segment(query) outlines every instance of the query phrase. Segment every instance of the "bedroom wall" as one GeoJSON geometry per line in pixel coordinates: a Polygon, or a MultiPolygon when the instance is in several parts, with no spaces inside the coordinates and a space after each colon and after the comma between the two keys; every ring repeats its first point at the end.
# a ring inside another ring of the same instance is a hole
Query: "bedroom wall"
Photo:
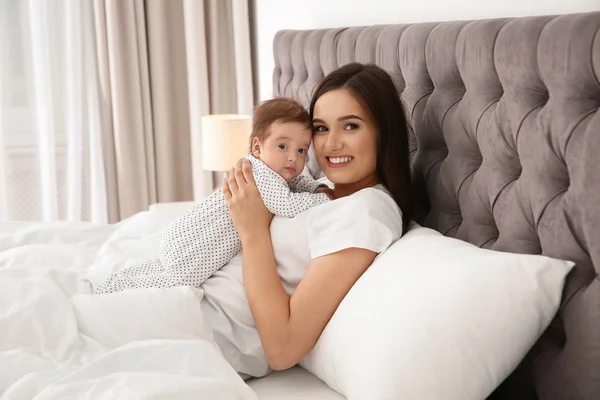
{"type": "Polygon", "coordinates": [[[600,0],[503,0],[488,1],[472,0],[298,0],[254,0],[255,12],[255,42],[258,47],[256,51],[256,60],[259,101],[272,97],[272,72],[274,65],[272,51],[272,42],[276,32],[283,29],[320,29],[324,28],[384,24],[473,19],[511,17],[575,13],[600,10],[600,0]]]}

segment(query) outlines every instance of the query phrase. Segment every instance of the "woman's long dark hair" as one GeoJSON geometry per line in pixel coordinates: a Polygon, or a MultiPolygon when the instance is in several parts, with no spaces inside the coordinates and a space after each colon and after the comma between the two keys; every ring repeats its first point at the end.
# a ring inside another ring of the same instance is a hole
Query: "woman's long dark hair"
{"type": "Polygon", "coordinates": [[[342,88],[349,90],[360,103],[366,112],[370,113],[378,133],[377,160],[377,171],[380,182],[386,187],[401,210],[403,215],[403,232],[407,231],[408,225],[413,217],[413,202],[409,153],[408,130],[405,113],[394,84],[389,74],[378,66],[371,64],[350,63],[333,71],[324,78],[316,88],[312,97],[309,110],[312,122],[315,104],[319,97],[329,91],[342,88]]]}

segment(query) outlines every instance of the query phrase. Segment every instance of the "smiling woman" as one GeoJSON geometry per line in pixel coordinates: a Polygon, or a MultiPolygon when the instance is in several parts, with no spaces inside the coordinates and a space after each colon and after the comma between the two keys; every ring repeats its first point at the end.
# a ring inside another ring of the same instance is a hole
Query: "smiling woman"
{"type": "Polygon", "coordinates": [[[401,237],[412,217],[412,211],[408,143],[406,122],[398,95],[389,75],[379,67],[350,64],[337,69],[325,77],[315,92],[310,108],[313,131],[313,145],[318,163],[334,186],[334,201],[313,208],[292,218],[273,218],[260,199],[249,163],[239,165],[223,186],[232,219],[241,238],[243,250],[243,284],[268,363],[274,369],[286,369],[297,363],[312,349],[337,308],[353,285],[370,266],[375,258],[401,237]]]}
{"type": "Polygon", "coordinates": [[[357,188],[380,183],[387,187],[395,201],[403,212],[403,226],[405,231],[413,213],[411,191],[411,182],[408,139],[406,118],[397,93],[391,89],[394,85],[389,75],[378,66],[354,63],[346,65],[333,72],[324,79],[316,89],[310,105],[310,110],[313,126],[313,144],[319,165],[330,181],[335,184],[336,196],[343,196],[354,192],[357,188]]]}
{"type": "Polygon", "coordinates": [[[317,160],[330,181],[336,185],[336,190],[346,193],[354,192],[353,188],[345,187],[350,184],[354,187],[365,185],[371,186],[379,182],[376,165],[377,131],[371,118],[348,89],[336,89],[325,93],[321,96],[315,105],[313,113],[314,136],[313,141],[316,153],[319,155],[317,160]]]}

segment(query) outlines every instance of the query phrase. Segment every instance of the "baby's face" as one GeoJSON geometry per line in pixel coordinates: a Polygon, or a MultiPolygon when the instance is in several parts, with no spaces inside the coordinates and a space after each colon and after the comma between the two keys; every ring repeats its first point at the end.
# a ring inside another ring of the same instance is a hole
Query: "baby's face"
{"type": "Polygon", "coordinates": [[[308,149],[311,143],[312,135],[311,129],[304,124],[296,122],[288,122],[284,123],[276,122],[269,127],[269,135],[263,140],[255,139],[252,150],[253,155],[258,158],[273,170],[283,177],[288,183],[302,172],[305,166],[308,149]]]}

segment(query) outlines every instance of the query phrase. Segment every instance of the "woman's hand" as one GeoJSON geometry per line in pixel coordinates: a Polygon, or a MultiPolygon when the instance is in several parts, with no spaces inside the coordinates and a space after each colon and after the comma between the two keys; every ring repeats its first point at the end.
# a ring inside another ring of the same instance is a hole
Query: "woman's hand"
{"type": "Polygon", "coordinates": [[[329,198],[333,200],[334,198],[334,191],[330,188],[326,186],[319,186],[315,191],[315,193],[325,193],[329,198]]]}
{"type": "Polygon", "coordinates": [[[241,239],[259,231],[264,229],[268,230],[273,216],[266,207],[261,197],[253,177],[251,164],[247,159],[239,160],[236,166],[225,180],[222,187],[224,196],[229,209],[230,214],[241,239]]]}

